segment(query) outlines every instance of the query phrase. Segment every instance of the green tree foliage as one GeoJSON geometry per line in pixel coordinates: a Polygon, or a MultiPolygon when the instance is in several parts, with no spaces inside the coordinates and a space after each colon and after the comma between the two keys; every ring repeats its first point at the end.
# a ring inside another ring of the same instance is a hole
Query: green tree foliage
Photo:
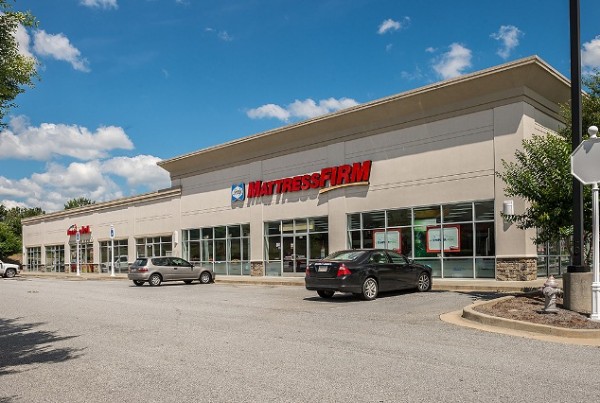
{"type": "Polygon", "coordinates": [[[0,256],[5,256],[20,252],[22,248],[22,230],[21,219],[40,215],[45,213],[40,207],[32,208],[27,208],[15,207],[7,210],[4,205],[0,205],[0,256]]]}
{"type": "MultiPolygon", "coordinates": [[[[570,117],[571,113],[569,105],[564,105],[562,109],[563,119],[566,125],[558,134],[534,135],[522,142],[522,149],[515,152],[516,162],[502,161],[504,171],[495,174],[506,183],[505,194],[510,197],[521,197],[530,203],[522,214],[503,216],[506,220],[515,224],[522,229],[537,228],[537,236],[534,240],[537,244],[562,240],[567,241],[567,245],[571,250],[570,239],[572,232],[572,177],[570,169],[570,156],[572,148],[570,117]]],[[[592,125],[600,125],[600,73],[597,72],[583,81],[588,93],[582,98],[582,125],[584,129],[584,138],[587,138],[587,128],[592,125]]],[[[591,197],[591,187],[584,185],[584,239],[587,246],[588,261],[591,241],[591,212],[592,208],[591,197]]]]}
{"type": "Polygon", "coordinates": [[[3,119],[8,109],[15,106],[14,101],[18,94],[24,92],[24,86],[33,87],[33,79],[38,78],[37,71],[37,61],[32,57],[25,56],[19,53],[18,46],[15,36],[16,30],[19,25],[26,27],[33,27],[37,25],[35,18],[28,12],[24,12],[12,11],[11,3],[15,1],[7,0],[0,0],[0,127],[4,126],[3,119]]]}
{"type": "Polygon", "coordinates": [[[64,209],[66,210],[84,206],[95,204],[95,201],[92,200],[84,197],[78,197],[80,198],[75,198],[70,200],[66,203],[64,205],[64,209]]]}
{"type": "Polygon", "coordinates": [[[4,223],[0,222],[0,256],[5,257],[21,251],[22,245],[21,238],[14,233],[10,227],[4,223]]]}

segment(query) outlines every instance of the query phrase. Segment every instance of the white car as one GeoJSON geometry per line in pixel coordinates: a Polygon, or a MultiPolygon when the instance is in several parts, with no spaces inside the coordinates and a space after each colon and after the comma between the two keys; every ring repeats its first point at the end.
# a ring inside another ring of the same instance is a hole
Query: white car
{"type": "Polygon", "coordinates": [[[20,266],[16,264],[6,263],[0,260],[0,276],[3,277],[7,278],[11,278],[18,274],[20,270],[20,266]]]}
{"type": "MultiPolygon", "coordinates": [[[[117,272],[119,270],[123,271],[127,271],[127,270],[129,266],[128,260],[128,256],[124,255],[120,256],[115,256],[114,261],[114,268],[117,272]]],[[[109,272],[111,269],[111,264],[110,262],[106,262],[101,264],[101,271],[104,272],[109,272]]]]}

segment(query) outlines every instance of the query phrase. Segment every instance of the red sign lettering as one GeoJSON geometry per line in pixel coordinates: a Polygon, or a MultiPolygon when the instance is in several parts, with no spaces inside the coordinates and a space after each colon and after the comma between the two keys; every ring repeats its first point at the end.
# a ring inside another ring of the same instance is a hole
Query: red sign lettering
{"type": "Polygon", "coordinates": [[[369,159],[365,161],[353,163],[352,165],[343,165],[336,167],[330,167],[324,168],[319,172],[287,178],[278,179],[273,181],[256,181],[248,183],[247,198],[253,198],[291,192],[296,192],[305,190],[330,187],[361,182],[368,182],[369,180],[372,163],[369,159]]]}
{"type": "Polygon", "coordinates": [[[77,234],[78,231],[81,234],[87,234],[91,233],[90,227],[89,225],[78,228],[76,224],[72,224],[67,231],[67,235],[72,236],[77,234]]]}

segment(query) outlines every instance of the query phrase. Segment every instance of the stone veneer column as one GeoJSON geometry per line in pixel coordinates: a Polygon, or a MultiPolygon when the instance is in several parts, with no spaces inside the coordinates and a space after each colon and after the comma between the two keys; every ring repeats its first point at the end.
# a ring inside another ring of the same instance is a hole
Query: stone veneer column
{"type": "Polygon", "coordinates": [[[497,258],[496,267],[496,280],[501,281],[528,281],[537,279],[537,258],[497,258]]]}
{"type": "Polygon", "coordinates": [[[264,265],[262,261],[254,261],[250,263],[251,265],[251,273],[250,271],[251,276],[265,276],[265,274],[264,265]]]}

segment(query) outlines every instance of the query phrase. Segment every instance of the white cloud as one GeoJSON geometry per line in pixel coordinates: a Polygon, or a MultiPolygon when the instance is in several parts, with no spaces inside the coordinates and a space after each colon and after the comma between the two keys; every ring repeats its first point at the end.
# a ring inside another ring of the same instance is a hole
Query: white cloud
{"type": "Polygon", "coordinates": [[[116,149],[133,149],[133,144],[122,128],[113,126],[100,127],[94,132],[90,132],[87,128],[73,125],[43,123],[38,127],[29,126],[25,118],[19,117],[11,120],[8,127],[0,132],[0,160],[5,158],[39,160],[46,161],[58,156],[66,156],[81,160],[88,160],[107,157],[107,152],[116,149]]]}
{"type": "Polygon", "coordinates": [[[139,189],[146,191],[153,191],[171,186],[168,173],[155,164],[161,159],[147,154],[134,157],[116,157],[105,161],[97,160],[85,162],[73,162],[66,166],[54,163],[49,164],[45,172],[32,174],[29,178],[13,180],[0,176],[0,201],[6,207],[39,207],[48,212],[63,210],[65,203],[69,200],[78,197],[85,197],[99,202],[112,200],[124,197],[125,193],[132,193],[139,194],[139,189]],[[116,181],[119,177],[124,178],[128,185],[132,188],[130,192],[123,192],[116,181]]]}
{"type": "Polygon", "coordinates": [[[78,197],[85,197],[98,201],[105,201],[123,197],[123,193],[111,178],[101,174],[99,161],[94,161],[85,163],[72,163],[67,167],[57,164],[51,164],[45,173],[34,173],[31,177],[18,180],[11,180],[0,176],[0,197],[7,197],[1,202],[6,206],[39,207],[48,212],[62,210],[68,200],[78,197]]]}
{"type": "Polygon", "coordinates": [[[270,118],[275,118],[286,122],[293,118],[304,119],[316,117],[354,106],[359,104],[355,100],[348,98],[342,98],[338,99],[330,98],[329,99],[321,100],[318,103],[311,99],[307,99],[303,101],[296,100],[285,108],[274,104],[267,104],[257,108],[251,109],[247,112],[247,116],[253,119],[270,118]]]}
{"type": "Polygon", "coordinates": [[[117,0],[81,0],[80,3],[81,5],[92,8],[101,8],[108,9],[112,8],[117,9],[118,7],[117,0]]]}
{"type": "Polygon", "coordinates": [[[465,69],[471,67],[471,50],[457,43],[450,44],[450,50],[442,55],[439,59],[434,60],[433,69],[444,79],[454,78],[463,74],[465,69]]]}
{"type": "Polygon", "coordinates": [[[290,117],[290,113],[286,110],[278,105],[272,104],[267,104],[254,109],[250,109],[246,115],[252,119],[275,118],[283,121],[287,121],[290,117]]]}
{"type": "Polygon", "coordinates": [[[34,35],[34,50],[37,55],[50,57],[57,60],[66,61],[70,63],[74,69],[84,72],[90,72],[87,59],[81,57],[81,52],[71,44],[68,38],[61,33],[56,35],[48,34],[43,30],[39,30],[34,35]]]}
{"type": "Polygon", "coordinates": [[[501,58],[506,59],[510,56],[510,54],[519,44],[519,38],[525,34],[516,27],[511,25],[504,25],[499,28],[498,32],[490,34],[493,39],[503,42],[502,43],[502,47],[498,49],[497,53],[501,58]]]}
{"type": "Polygon", "coordinates": [[[25,56],[29,57],[34,58],[34,57],[30,50],[30,37],[25,27],[19,24],[17,27],[15,34],[15,38],[17,42],[18,48],[19,53],[25,56]]]}
{"type": "Polygon", "coordinates": [[[38,160],[43,161],[54,160],[28,177],[17,179],[0,176],[0,202],[8,208],[15,207],[39,207],[48,212],[62,210],[68,200],[78,197],[86,197],[99,202],[112,200],[130,195],[159,190],[170,186],[170,178],[168,172],[156,165],[161,159],[151,155],[139,155],[131,157],[109,156],[109,151],[116,149],[133,149],[133,144],[122,128],[112,126],[100,127],[94,133],[81,126],[58,124],[43,124],[38,127],[30,126],[26,117],[21,116],[11,119],[8,127],[0,132],[0,159],[6,158],[38,160]]]}
{"type": "Polygon", "coordinates": [[[600,34],[590,41],[583,44],[581,56],[582,67],[587,70],[590,70],[600,68],[600,34]]]}
{"type": "Polygon", "coordinates": [[[410,23],[410,17],[404,17],[401,21],[397,21],[390,19],[384,20],[380,25],[378,29],[378,34],[382,35],[386,33],[400,30],[406,28],[410,23]]]}
{"type": "Polygon", "coordinates": [[[120,176],[126,179],[127,183],[131,186],[147,185],[154,189],[166,188],[170,186],[170,177],[167,171],[156,164],[162,159],[149,155],[140,155],[133,157],[116,157],[103,162],[102,167],[102,171],[106,174],[112,174],[120,176]]]}
{"type": "Polygon", "coordinates": [[[220,31],[218,35],[219,39],[220,39],[227,42],[233,41],[233,37],[226,31],[220,31]]]}

